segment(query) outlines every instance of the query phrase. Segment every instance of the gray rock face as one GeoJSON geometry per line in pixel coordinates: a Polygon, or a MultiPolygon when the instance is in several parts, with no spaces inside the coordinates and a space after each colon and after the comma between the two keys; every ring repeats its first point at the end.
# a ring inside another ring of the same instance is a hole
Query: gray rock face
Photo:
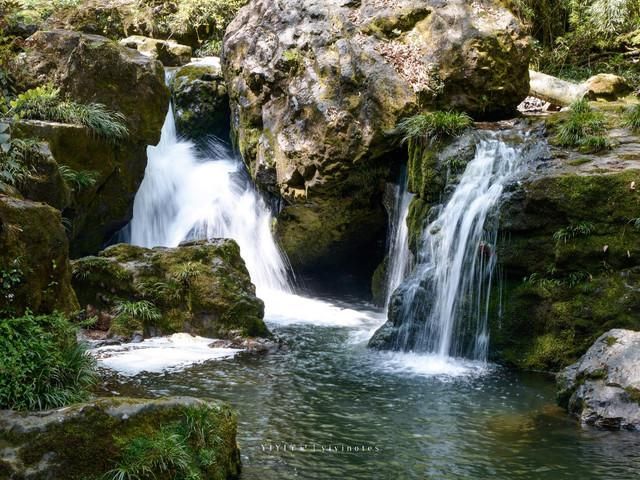
{"type": "Polygon", "coordinates": [[[394,158],[379,159],[396,147],[388,135],[400,119],[417,111],[419,107],[463,110],[475,116],[498,116],[510,114],[528,93],[528,41],[515,18],[496,1],[434,0],[355,1],[339,0],[252,0],[228,27],[223,49],[223,69],[229,90],[233,125],[241,154],[262,187],[282,195],[289,204],[279,222],[277,235],[295,265],[314,263],[318,258],[338,255],[345,243],[359,246],[361,231],[375,232],[374,215],[385,213],[370,206],[381,197],[384,184],[374,173],[393,164],[394,158]],[[354,200],[350,192],[369,188],[369,192],[354,200]],[[300,241],[298,236],[315,240],[311,242],[300,241]]]}
{"type": "Polygon", "coordinates": [[[640,430],[640,332],[620,329],[614,329],[602,335],[579,361],[559,373],[557,377],[559,403],[584,424],[609,429],[619,429],[640,430]]]}

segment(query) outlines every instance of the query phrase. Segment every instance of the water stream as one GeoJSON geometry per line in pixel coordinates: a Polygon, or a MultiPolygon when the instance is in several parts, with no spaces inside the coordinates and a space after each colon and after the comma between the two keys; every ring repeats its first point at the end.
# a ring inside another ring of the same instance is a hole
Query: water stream
{"type": "MultiPolygon", "coordinates": [[[[271,234],[271,213],[252,185],[241,164],[224,144],[214,141],[205,153],[177,137],[170,110],[158,146],[149,148],[148,170],[135,202],[134,217],[128,233],[130,242],[145,246],[174,246],[189,238],[234,237],[266,307],[265,322],[276,335],[285,340],[287,348],[270,355],[249,355],[228,349],[209,356],[204,340],[188,338],[158,339],[109,357],[102,365],[110,370],[110,390],[147,396],[186,395],[230,401],[239,414],[238,440],[242,451],[243,480],[336,479],[362,480],[381,479],[575,479],[635,478],[640,468],[640,439],[637,435],[583,430],[554,406],[554,384],[548,377],[511,373],[482,361],[457,359],[444,354],[452,351],[454,327],[441,320],[458,308],[455,298],[442,298],[429,325],[437,325],[441,332],[431,340],[428,353],[378,352],[365,347],[370,336],[386,319],[386,313],[356,299],[315,297],[295,294],[289,286],[287,266],[271,234]],[[174,369],[165,369],[161,360],[173,356],[188,360],[174,369]]],[[[482,228],[492,205],[501,194],[502,180],[519,167],[510,160],[515,153],[490,138],[483,143],[469,169],[478,173],[462,183],[437,221],[429,227],[419,272],[431,272],[438,284],[454,286],[477,296],[481,305],[487,293],[473,291],[467,279],[490,275],[491,260],[475,254],[480,242],[492,242],[482,228]],[[442,241],[440,233],[452,228],[471,239],[461,249],[442,241]],[[447,272],[429,260],[441,255],[452,263],[447,272]],[[497,154],[508,161],[498,167],[492,161],[497,154]]],[[[394,257],[406,259],[391,268],[390,285],[398,283],[407,274],[406,225],[407,194],[399,191],[391,250],[394,257]]],[[[487,331],[480,321],[476,327],[480,338],[487,331]]]]}

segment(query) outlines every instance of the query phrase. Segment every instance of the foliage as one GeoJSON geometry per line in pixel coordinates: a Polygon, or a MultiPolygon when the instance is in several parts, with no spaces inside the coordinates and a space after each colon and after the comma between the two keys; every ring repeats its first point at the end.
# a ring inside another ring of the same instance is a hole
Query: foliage
{"type": "Polygon", "coordinates": [[[7,151],[0,149],[0,181],[20,189],[34,173],[33,163],[35,156],[40,155],[40,149],[39,145],[36,141],[28,139],[12,139],[9,143],[9,147],[7,151]]]}
{"type": "Polygon", "coordinates": [[[219,412],[215,407],[202,405],[188,408],[182,422],[166,426],[154,435],[137,437],[125,444],[123,453],[117,466],[105,475],[105,480],[140,480],[153,479],[160,475],[164,478],[203,480],[210,477],[209,471],[218,461],[221,442],[219,412]]]}
{"type": "Polygon", "coordinates": [[[157,321],[161,318],[161,314],[155,304],[147,300],[139,301],[119,301],[116,305],[115,310],[116,316],[113,321],[112,328],[115,333],[122,334],[128,334],[134,331],[143,331],[146,324],[151,324],[157,321]]]}
{"type": "Polygon", "coordinates": [[[78,192],[94,186],[97,180],[97,172],[87,171],[77,171],[65,165],[59,165],[58,169],[64,181],[74,189],[74,191],[78,192]]]}
{"type": "Polygon", "coordinates": [[[51,85],[45,85],[28,90],[20,94],[10,103],[11,107],[8,114],[20,119],[30,119],[61,122],[85,126],[96,135],[111,140],[120,140],[128,136],[128,129],[125,123],[125,118],[121,113],[108,110],[104,105],[97,103],[87,105],[61,99],[59,89],[51,85]]]}
{"type": "Polygon", "coordinates": [[[627,109],[624,115],[624,126],[630,129],[635,132],[640,132],[640,104],[637,104],[627,109]]]}
{"type": "Polygon", "coordinates": [[[558,128],[557,140],[559,145],[566,147],[571,147],[576,148],[586,153],[595,153],[606,149],[610,147],[610,143],[604,135],[606,132],[606,122],[604,114],[591,108],[588,101],[584,98],[572,104],[568,118],[562,121],[558,128]]]}
{"type": "Polygon", "coordinates": [[[37,316],[27,311],[23,317],[4,319],[0,323],[0,408],[8,408],[20,410],[35,410],[59,407],[87,399],[88,389],[96,382],[95,362],[86,352],[84,347],[76,342],[76,329],[64,315],[58,313],[37,316]]]}
{"type": "Polygon", "coordinates": [[[563,228],[560,229],[554,233],[553,238],[558,244],[562,242],[566,244],[570,240],[580,237],[588,236],[592,234],[594,230],[594,224],[587,222],[582,222],[580,223],[563,228]]]}
{"type": "Polygon", "coordinates": [[[396,128],[396,132],[402,136],[402,143],[412,140],[428,140],[432,141],[460,135],[473,124],[473,120],[466,113],[462,113],[449,111],[436,111],[434,112],[422,113],[404,119],[399,122],[396,128]]]}
{"type": "Polygon", "coordinates": [[[200,41],[202,36],[214,41],[221,41],[228,25],[233,20],[239,9],[249,0],[184,0],[177,3],[177,8],[175,12],[168,16],[167,23],[170,30],[175,34],[183,34],[191,30],[196,32],[200,41]]]}
{"type": "Polygon", "coordinates": [[[0,298],[4,307],[0,309],[0,316],[9,313],[11,304],[15,299],[15,290],[24,280],[24,272],[22,271],[20,258],[15,258],[8,267],[0,270],[0,298]]]}
{"type": "Polygon", "coordinates": [[[199,49],[197,49],[195,53],[197,57],[214,56],[220,56],[222,49],[222,40],[218,39],[211,39],[206,41],[205,41],[199,49]]]}

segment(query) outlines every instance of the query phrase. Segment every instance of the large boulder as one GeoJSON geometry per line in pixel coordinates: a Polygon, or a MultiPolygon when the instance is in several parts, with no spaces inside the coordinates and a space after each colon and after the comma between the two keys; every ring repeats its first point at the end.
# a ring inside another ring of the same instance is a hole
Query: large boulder
{"type": "Polygon", "coordinates": [[[75,312],[79,308],[76,296],[71,286],[71,273],[68,257],[68,242],[59,211],[47,205],[0,194],[0,318],[4,315],[21,315],[27,308],[36,313],[50,313],[56,310],[68,313],[75,312]]]}
{"type": "Polygon", "coordinates": [[[558,398],[560,405],[568,409],[569,413],[580,420],[582,424],[611,429],[619,429],[640,430],[640,354],[640,332],[618,329],[613,329],[600,336],[579,361],[565,369],[557,375],[558,390],[558,398]]]}
{"type": "Polygon", "coordinates": [[[41,480],[52,479],[85,480],[91,478],[106,478],[107,471],[113,473],[120,466],[127,467],[127,461],[137,461],[138,471],[160,480],[169,480],[181,475],[198,473],[198,478],[232,479],[238,477],[240,470],[240,457],[236,439],[237,420],[235,413],[226,404],[213,400],[203,400],[187,397],[170,397],[162,399],[105,398],[56,410],[29,414],[0,410],[0,477],[18,480],[41,480]],[[169,465],[176,459],[165,455],[179,454],[182,463],[187,463],[189,471],[182,467],[160,469],[162,462],[169,465]],[[149,461],[149,456],[160,455],[157,462],[149,461]]]}
{"type": "Polygon", "coordinates": [[[88,316],[98,316],[100,328],[111,330],[113,334],[130,337],[139,332],[149,336],[185,332],[208,337],[234,339],[238,337],[269,336],[268,331],[263,321],[264,303],[257,298],[238,246],[233,240],[221,239],[217,240],[185,243],[176,248],[159,248],[150,249],[122,244],[109,247],[97,256],[82,258],[73,262],[73,285],[88,316]],[[119,303],[145,300],[158,315],[141,314],[139,318],[127,311],[121,319],[117,317],[119,303]]]}
{"type": "Polygon", "coordinates": [[[213,135],[225,140],[229,137],[230,118],[229,103],[226,85],[221,70],[219,58],[215,57],[208,57],[184,66],[176,71],[170,85],[171,89],[176,125],[179,133],[188,138],[196,140],[203,140],[209,135],[213,135]]]}
{"type": "Polygon", "coordinates": [[[400,118],[417,111],[419,107],[463,110],[477,117],[510,115],[528,92],[529,41],[513,16],[497,2],[399,0],[395,2],[330,0],[252,0],[228,27],[223,46],[223,67],[231,101],[232,124],[241,154],[260,186],[282,196],[287,201],[276,232],[295,266],[304,267],[330,260],[337,264],[357,257],[364,262],[370,251],[363,247],[377,240],[386,223],[380,203],[389,166],[400,159],[383,156],[395,148],[388,135],[400,118]]]}
{"type": "Polygon", "coordinates": [[[25,42],[25,52],[18,57],[14,69],[22,87],[27,88],[51,82],[60,87],[62,94],[77,102],[86,103],[97,102],[123,114],[129,129],[129,139],[115,143],[102,140],[80,126],[55,124],[48,122],[20,122],[14,126],[14,137],[37,137],[48,142],[53,156],[58,164],[68,166],[78,171],[88,171],[94,174],[95,183],[76,196],[65,216],[73,222],[71,241],[72,254],[76,256],[95,252],[131,218],[133,199],[143,177],[146,164],[146,146],[157,144],[169,101],[169,91],[165,84],[162,64],[135,51],[119,45],[103,37],[61,30],[37,32],[25,42]]]}

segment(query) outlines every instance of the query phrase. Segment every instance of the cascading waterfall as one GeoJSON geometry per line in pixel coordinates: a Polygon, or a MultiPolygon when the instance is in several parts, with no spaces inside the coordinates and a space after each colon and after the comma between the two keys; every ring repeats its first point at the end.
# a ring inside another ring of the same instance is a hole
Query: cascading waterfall
{"type": "Polygon", "coordinates": [[[406,170],[403,170],[400,180],[394,187],[394,202],[393,209],[390,216],[390,241],[388,253],[388,263],[386,283],[386,289],[385,310],[388,308],[389,302],[393,293],[406,277],[411,269],[412,257],[409,247],[408,240],[408,229],[407,222],[409,207],[413,196],[408,190],[408,179],[406,170]]]}
{"type": "Polygon", "coordinates": [[[193,143],[179,138],[176,131],[173,111],[170,105],[163,127],[159,145],[147,147],[148,162],[144,178],[134,202],[133,218],[124,235],[129,243],[145,247],[165,246],[174,247],[187,240],[218,238],[232,238],[239,244],[242,256],[260,295],[272,291],[289,292],[288,273],[285,260],[274,240],[271,230],[272,216],[264,201],[254,189],[242,163],[224,143],[216,139],[211,139],[204,153],[198,151],[193,143]]]}
{"type": "Polygon", "coordinates": [[[506,184],[512,181],[527,165],[526,143],[511,146],[501,139],[499,133],[480,132],[475,157],[467,166],[455,190],[434,221],[427,226],[423,234],[419,256],[413,273],[402,286],[403,292],[402,304],[400,308],[401,324],[394,341],[396,349],[426,352],[444,357],[464,357],[476,360],[486,360],[489,336],[488,327],[489,302],[496,259],[494,250],[497,234],[497,206],[506,184]]]}

